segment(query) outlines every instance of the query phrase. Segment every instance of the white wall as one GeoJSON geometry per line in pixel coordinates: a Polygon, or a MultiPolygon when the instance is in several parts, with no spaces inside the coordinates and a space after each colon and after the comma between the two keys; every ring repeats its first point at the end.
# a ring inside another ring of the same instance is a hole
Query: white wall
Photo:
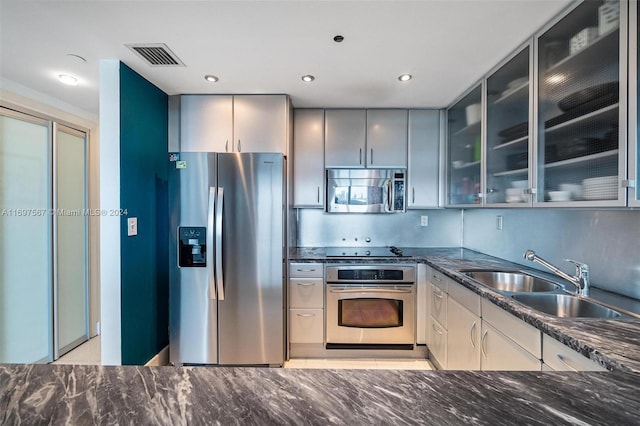
{"type": "MultiPolygon", "coordinates": [[[[103,216],[100,222],[100,244],[101,320],[101,364],[106,365],[121,365],[121,305],[120,216],[103,216]]],[[[120,203],[120,65],[118,60],[100,60],[100,141],[100,182],[104,182],[100,194],[100,206],[105,209],[119,209],[120,203]]]]}

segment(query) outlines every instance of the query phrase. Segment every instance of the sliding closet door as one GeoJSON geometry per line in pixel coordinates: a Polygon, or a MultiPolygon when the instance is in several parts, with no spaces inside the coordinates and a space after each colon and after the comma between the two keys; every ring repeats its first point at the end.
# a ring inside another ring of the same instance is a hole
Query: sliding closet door
{"type": "Polygon", "coordinates": [[[54,207],[56,211],[54,218],[54,236],[55,246],[54,278],[56,346],[55,358],[57,358],[88,339],[88,263],[87,234],[88,230],[87,189],[87,151],[86,134],[58,124],[54,124],[54,207]]]}
{"type": "Polygon", "coordinates": [[[19,363],[46,362],[52,360],[52,262],[51,176],[50,129],[48,122],[2,108],[0,108],[0,363],[19,363]]]}

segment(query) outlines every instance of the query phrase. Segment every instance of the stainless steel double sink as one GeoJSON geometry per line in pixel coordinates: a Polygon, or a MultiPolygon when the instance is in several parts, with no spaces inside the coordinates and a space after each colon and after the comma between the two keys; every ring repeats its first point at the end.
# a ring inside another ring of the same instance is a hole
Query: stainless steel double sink
{"type": "Polygon", "coordinates": [[[475,269],[457,271],[467,276],[476,282],[493,289],[512,298],[520,303],[547,315],[564,318],[618,318],[624,316],[621,312],[603,305],[588,298],[567,293],[561,284],[517,270],[496,270],[475,269]]]}

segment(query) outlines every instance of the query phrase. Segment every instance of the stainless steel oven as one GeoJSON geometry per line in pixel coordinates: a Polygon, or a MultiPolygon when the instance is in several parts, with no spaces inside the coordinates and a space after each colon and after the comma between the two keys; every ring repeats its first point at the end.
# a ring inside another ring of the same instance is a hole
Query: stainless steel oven
{"type": "Polygon", "coordinates": [[[393,347],[403,346],[407,348],[412,347],[415,342],[416,301],[415,276],[415,265],[352,265],[334,266],[326,266],[326,340],[328,349],[366,345],[378,345],[393,347]]]}

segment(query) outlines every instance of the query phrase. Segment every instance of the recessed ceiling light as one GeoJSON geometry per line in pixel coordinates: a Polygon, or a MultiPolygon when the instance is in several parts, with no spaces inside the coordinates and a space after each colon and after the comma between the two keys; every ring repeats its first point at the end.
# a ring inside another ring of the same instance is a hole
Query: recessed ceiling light
{"type": "Polygon", "coordinates": [[[212,75],[205,75],[204,78],[207,81],[212,82],[216,82],[220,79],[216,76],[212,75]]]}
{"type": "Polygon", "coordinates": [[[75,77],[70,75],[64,74],[60,74],[59,73],[58,78],[62,83],[69,85],[74,86],[78,84],[78,79],[75,77]]]}
{"type": "Polygon", "coordinates": [[[408,74],[401,74],[398,78],[399,80],[403,82],[408,81],[412,79],[412,75],[408,74]]]}
{"type": "Polygon", "coordinates": [[[315,77],[312,75],[305,75],[300,78],[305,82],[311,82],[315,80],[315,77]]]}

